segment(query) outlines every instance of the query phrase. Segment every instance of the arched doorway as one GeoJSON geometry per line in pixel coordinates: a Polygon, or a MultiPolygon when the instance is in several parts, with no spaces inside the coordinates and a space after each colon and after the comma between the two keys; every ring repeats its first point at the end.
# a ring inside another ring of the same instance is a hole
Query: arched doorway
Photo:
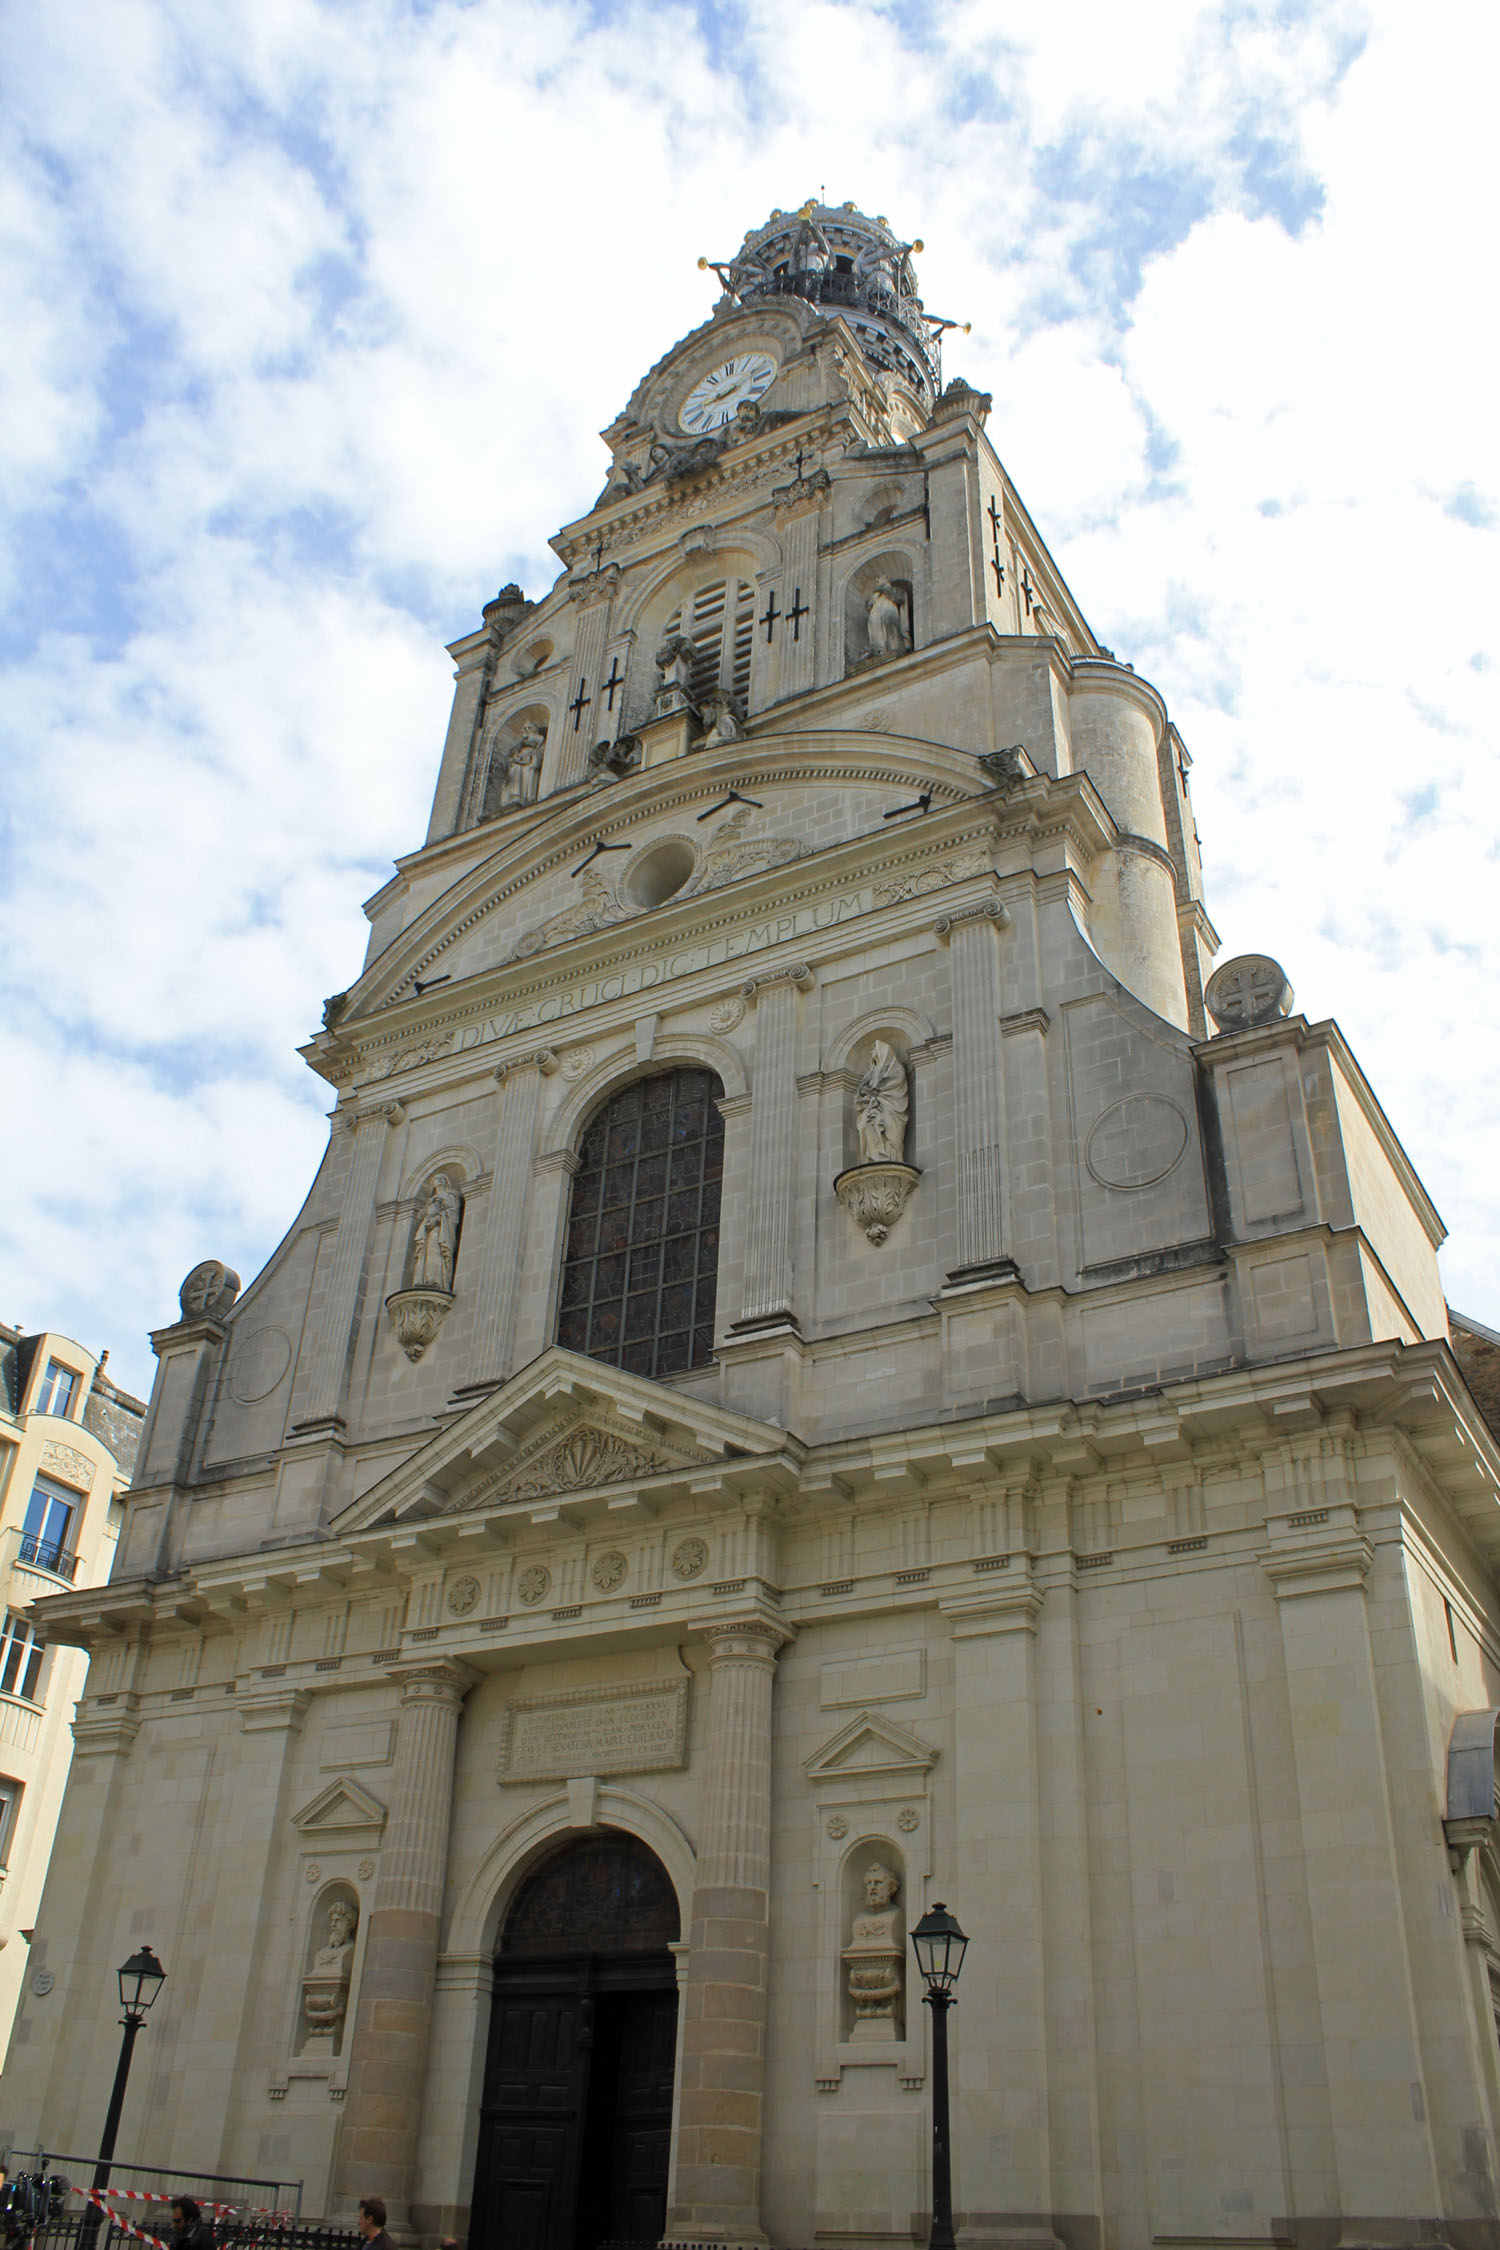
{"type": "Polygon", "coordinates": [[[665,2222],[677,2016],[675,1963],[669,1948],[680,1935],[679,1906],[669,1875],[646,1845],[623,1832],[609,1831],[575,1840],[550,1855],[521,1883],[505,1920],[495,1963],[494,1999],[482,2098],[470,2250],[597,2250],[601,2244],[655,2245],[665,2222]]]}

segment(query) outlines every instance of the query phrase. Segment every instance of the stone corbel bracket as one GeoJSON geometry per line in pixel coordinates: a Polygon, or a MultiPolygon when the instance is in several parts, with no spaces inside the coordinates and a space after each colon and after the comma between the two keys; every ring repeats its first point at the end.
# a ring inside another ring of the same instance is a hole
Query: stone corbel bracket
{"type": "Polygon", "coordinates": [[[921,1176],[919,1169],[904,1163],[874,1162],[847,1168],[833,1182],[835,1195],[874,1246],[882,1246],[901,1216],[921,1176]]]}
{"type": "Polygon", "coordinates": [[[435,1339],[454,1301],[453,1293],[426,1288],[414,1288],[396,1292],[385,1299],[385,1308],[399,1342],[409,1362],[419,1361],[428,1347],[435,1339]]]}

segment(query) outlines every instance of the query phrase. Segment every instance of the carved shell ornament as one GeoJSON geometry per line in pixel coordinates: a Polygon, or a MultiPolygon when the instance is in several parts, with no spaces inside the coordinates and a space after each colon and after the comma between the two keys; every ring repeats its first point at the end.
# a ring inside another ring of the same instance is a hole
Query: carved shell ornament
{"type": "Polygon", "coordinates": [[[573,1431],[546,1451],[524,1471],[500,1489],[501,1500],[517,1501],[655,1474],[671,1465],[663,1454],[631,1445],[605,1431],[584,1427],[573,1431]]]}
{"type": "Polygon", "coordinates": [[[549,1591],[552,1583],[550,1570],[546,1566],[532,1565],[522,1572],[517,1583],[518,1598],[525,1606],[532,1607],[541,1602],[549,1591]]]}

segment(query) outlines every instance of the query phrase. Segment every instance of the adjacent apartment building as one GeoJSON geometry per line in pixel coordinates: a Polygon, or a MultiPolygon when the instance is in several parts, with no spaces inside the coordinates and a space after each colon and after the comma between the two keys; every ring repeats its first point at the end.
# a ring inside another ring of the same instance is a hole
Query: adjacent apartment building
{"type": "Polygon", "coordinates": [[[0,1823],[0,2065],[6,2054],[72,1753],[71,1723],[87,1670],[87,1657],[76,1648],[48,1646],[28,1612],[36,1597],[107,1580],[116,1542],[121,1495],[131,1475],[145,1407],[106,1379],[105,1362],[68,1337],[48,1331],[32,1335],[0,1324],[0,1823]]]}

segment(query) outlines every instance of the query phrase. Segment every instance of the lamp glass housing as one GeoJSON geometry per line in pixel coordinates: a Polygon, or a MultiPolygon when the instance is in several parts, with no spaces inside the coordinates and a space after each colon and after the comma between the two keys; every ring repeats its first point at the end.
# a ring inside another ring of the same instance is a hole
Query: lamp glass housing
{"type": "Polygon", "coordinates": [[[140,2014],[150,2009],[167,1975],[150,1946],[144,1946],[117,1971],[121,2002],[128,2014],[140,2014]]]}
{"type": "Polygon", "coordinates": [[[966,1935],[943,1903],[937,1901],[911,1931],[911,1939],[922,1975],[930,1993],[947,1996],[951,1993],[961,1970],[968,1942],[966,1935]]]}

